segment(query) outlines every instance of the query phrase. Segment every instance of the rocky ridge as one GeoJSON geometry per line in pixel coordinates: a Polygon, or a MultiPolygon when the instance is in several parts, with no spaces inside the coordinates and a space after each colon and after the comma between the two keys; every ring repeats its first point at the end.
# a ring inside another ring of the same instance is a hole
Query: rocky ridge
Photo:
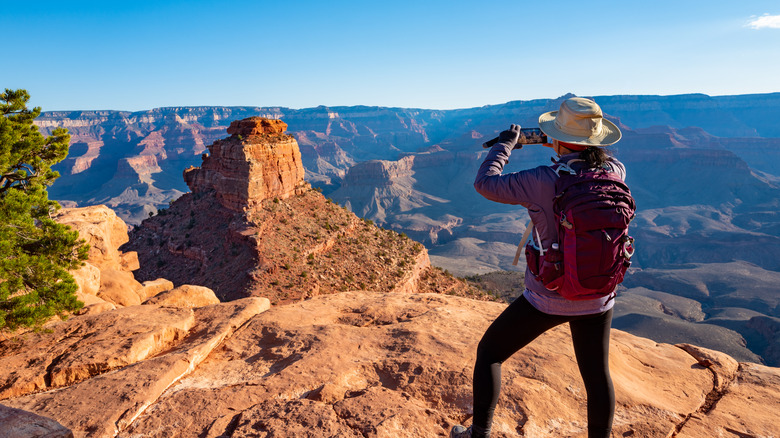
{"type": "Polygon", "coordinates": [[[286,127],[282,121],[248,117],[231,125],[229,138],[215,141],[209,148],[211,154],[203,157],[202,167],[185,169],[184,176],[192,190],[134,229],[129,242],[124,248],[137,253],[141,262],[136,276],[143,281],[165,276],[176,284],[189,283],[210,287],[221,300],[231,300],[248,296],[265,296],[275,303],[287,303],[322,294],[357,289],[380,291],[425,290],[475,296],[478,292],[431,266],[425,247],[396,232],[379,228],[334,203],[305,183],[296,140],[283,133],[286,127]]]}

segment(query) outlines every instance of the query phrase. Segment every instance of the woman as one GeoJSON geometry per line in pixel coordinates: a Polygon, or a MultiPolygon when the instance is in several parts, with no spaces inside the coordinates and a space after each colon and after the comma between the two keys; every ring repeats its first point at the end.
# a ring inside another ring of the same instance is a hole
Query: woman
{"type": "MultiPolygon", "coordinates": [[[[562,323],[569,322],[577,362],[587,393],[588,437],[609,437],[615,408],[614,391],[609,371],[608,354],[614,292],[601,298],[578,301],[571,301],[544,287],[527,268],[525,278],[526,290],[487,329],[478,346],[473,378],[473,423],[471,427],[455,426],[449,435],[453,438],[488,437],[501,385],[501,363],[546,331],[562,323]]],[[[533,222],[534,247],[547,249],[558,240],[557,224],[552,210],[557,174],[549,165],[508,174],[501,174],[518,139],[521,127],[513,125],[500,134],[498,143],[492,147],[478,172],[474,185],[477,191],[487,199],[505,204],[518,204],[526,207],[533,222]]],[[[551,146],[559,157],[558,163],[567,163],[575,171],[584,168],[605,168],[625,179],[625,167],[607,153],[603,147],[616,143],[621,137],[620,129],[603,117],[600,107],[592,100],[581,98],[569,98],[562,103],[559,110],[542,114],[539,119],[540,128],[552,141],[551,146]]]]}

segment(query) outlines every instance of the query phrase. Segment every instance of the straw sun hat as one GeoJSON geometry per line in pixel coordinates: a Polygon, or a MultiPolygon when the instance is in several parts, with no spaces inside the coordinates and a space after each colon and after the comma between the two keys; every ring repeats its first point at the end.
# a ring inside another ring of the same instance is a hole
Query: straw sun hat
{"type": "Polygon", "coordinates": [[[565,100],[561,105],[559,111],[553,111],[542,114],[539,118],[539,125],[541,129],[547,136],[567,143],[586,146],[595,146],[600,147],[612,145],[618,141],[622,135],[618,127],[613,123],[603,118],[602,110],[594,101],[585,98],[576,97],[565,100]]]}

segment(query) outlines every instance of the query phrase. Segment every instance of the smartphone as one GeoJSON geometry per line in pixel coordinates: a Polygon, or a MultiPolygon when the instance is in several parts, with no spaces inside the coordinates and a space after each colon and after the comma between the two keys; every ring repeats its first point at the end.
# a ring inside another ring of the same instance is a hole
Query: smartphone
{"type": "MultiPolygon", "coordinates": [[[[548,143],[548,137],[542,132],[540,128],[521,128],[520,136],[519,136],[517,144],[519,145],[538,144],[543,144],[548,143]]],[[[500,138],[496,137],[482,144],[483,148],[491,148],[500,138]]]]}

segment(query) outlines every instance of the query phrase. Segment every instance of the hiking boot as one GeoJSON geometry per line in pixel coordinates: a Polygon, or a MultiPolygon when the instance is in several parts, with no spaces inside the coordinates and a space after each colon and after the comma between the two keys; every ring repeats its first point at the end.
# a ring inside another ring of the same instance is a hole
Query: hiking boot
{"type": "Polygon", "coordinates": [[[460,425],[455,425],[451,430],[450,434],[450,438],[472,438],[472,427],[466,428],[460,425]]]}
{"type": "Polygon", "coordinates": [[[467,428],[460,425],[455,425],[452,429],[450,433],[450,438],[489,438],[490,434],[490,429],[483,429],[478,426],[472,425],[467,428]]]}

